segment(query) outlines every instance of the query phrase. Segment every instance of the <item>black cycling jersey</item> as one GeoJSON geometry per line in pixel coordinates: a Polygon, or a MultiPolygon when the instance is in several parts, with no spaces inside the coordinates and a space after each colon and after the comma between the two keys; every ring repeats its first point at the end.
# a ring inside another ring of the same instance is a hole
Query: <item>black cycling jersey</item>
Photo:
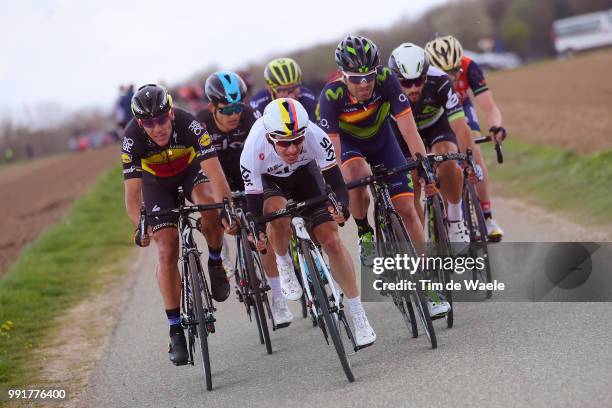
{"type": "MultiPolygon", "coordinates": [[[[317,102],[316,97],[310,89],[304,86],[300,85],[300,96],[297,100],[301,103],[307,112],[311,121],[316,122],[316,108],[317,102]]],[[[262,116],[265,108],[272,100],[269,90],[263,89],[253,96],[250,102],[250,105],[254,112],[255,117],[258,118],[262,116]]]]}
{"type": "Polygon", "coordinates": [[[145,132],[133,118],[127,126],[122,145],[122,158],[124,179],[141,178],[145,175],[150,175],[156,178],[168,178],[176,176],[186,171],[192,163],[197,164],[203,160],[217,156],[211,137],[197,119],[189,113],[179,108],[174,109],[175,118],[173,122],[173,133],[167,146],[162,147],[157,145],[145,132]]]}
{"type": "Polygon", "coordinates": [[[244,191],[244,185],[240,169],[240,157],[244,143],[255,120],[252,109],[246,105],[243,111],[237,128],[229,132],[224,132],[219,129],[215,121],[212,113],[208,110],[202,110],[197,115],[198,120],[205,126],[212,139],[212,143],[217,153],[230,187],[232,191],[244,191]]]}

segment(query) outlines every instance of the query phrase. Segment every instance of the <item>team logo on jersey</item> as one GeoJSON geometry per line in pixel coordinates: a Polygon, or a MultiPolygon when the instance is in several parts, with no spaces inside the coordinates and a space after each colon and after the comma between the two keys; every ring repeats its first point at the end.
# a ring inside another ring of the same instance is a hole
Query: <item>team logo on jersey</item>
{"type": "Polygon", "coordinates": [[[253,184],[251,180],[251,171],[242,165],[241,166],[241,173],[245,186],[252,186],[253,184]]]}
{"type": "Polygon", "coordinates": [[[123,150],[129,153],[131,150],[132,145],[133,147],[134,141],[132,138],[124,137],[122,144],[122,146],[123,150]]]}
{"type": "Polygon", "coordinates": [[[196,136],[199,136],[204,130],[204,129],[200,123],[196,120],[193,120],[188,127],[196,136]]]}
{"type": "Polygon", "coordinates": [[[259,153],[259,158],[262,162],[265,158],[265,157],[264,153],[259,153]]]}
{"type": "Polygon", "coordinates": [[[208,147],[212,142],[212,140],[210,136],[206,131],[200,138],[199,141],[199,145],[202,147],[208,147]]]}
{"type": "Polygon", "coordinates": [[[326,137],[322,139],[320,143],[321,147],[325,150],[327,157],[327,161],[331,161],[335,160],[335,153],[333,147],[333,145],[329,138],[326,137]]]}
{"type": "Polygon", "coordinates": [[[132,156],[126,153],[122,153],[121,157],[122,163],[124,163],[126,164],[131,162],[132,160],[132,156]]]}
{"type": "Polygon", "coordinates": [[[449,89],[447,96],[446,110],[447,109],[448,110],[452,109],[458,105],[459,101],[459,100],[458,96],[454,93],[452,89],[449,89]]]}

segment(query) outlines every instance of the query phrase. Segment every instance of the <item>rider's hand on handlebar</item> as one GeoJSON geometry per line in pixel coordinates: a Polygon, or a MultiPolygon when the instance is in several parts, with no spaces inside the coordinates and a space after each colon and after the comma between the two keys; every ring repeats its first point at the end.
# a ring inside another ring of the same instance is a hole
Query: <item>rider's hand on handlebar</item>
{"type": "Polygon", "coordinates": [[[469,182],[473,184],[477,184],[482,181],[484,180],[484,174],[482,169],[480,165],[476,163],[474,168],[473,170],[470,166],[466,166],[468,177],[469,182]]]}
{"type": "Polygon", "coordinates": [[[425,193],[426,197],[430,197],[436,194],[438,191],[435,184],[433,183],[427,184],[425,179],[421,177],[419,177],[419,183],[422,187],[422,188],[425,193]]]}
{"type": "Polygon", "coordinates": [[[150,234],[148,233],[143,236],[145,237],[141,237],[140,228],[141,227],[137,227],[134,233],[133,241],[134,239],[134,244],[140,247],[145,247],[149,246],[150,242],[150,234]]]}
{"type": "Polygon", "coordinates": [[[341,226],[343,226],[346,221],[344,214],[343,207],[342,209],[342,204],[339,203],[339,212],[336,212],[333,206],[332,205],[328,205],[327,209],[330,214],[335,222],[336,222],[341,226]]]}
{"type": "Polygon", "coordinates": [[[232,221],[231,225],[225,217],[221,217],[221,223],[224,229],[224,232],[231,235],[235,235],[238,233],[239,229],[239,221],[233,214],[232,216],[232,221]]]}
{"type": "Polygon", "coordinates": [[[506,132],[505,128],[501,126],[497,127],[494,126],[490,128],[489,133],[489,134],[495,143],[501,143],[506,137],[506,132]]]}
{"type": "Polygon", "coordinates": [[[267,237],[265,233],[263,232],[259,232],[258,235],[259,238],[256,243],[255,241],[252,234],[248,234],[248,240],[254,244],[258,252],[262,252],[266,250],[267,244],[267,237]]]}

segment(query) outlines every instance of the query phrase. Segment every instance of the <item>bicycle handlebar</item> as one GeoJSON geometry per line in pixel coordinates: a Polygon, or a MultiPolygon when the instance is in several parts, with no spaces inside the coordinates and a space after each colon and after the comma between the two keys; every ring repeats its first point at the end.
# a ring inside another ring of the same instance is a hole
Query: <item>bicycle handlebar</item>
{"type": "MultiPolygon", "coordinates": [[[[502,144],[499,142],[495,141],[495,147],[497,158],[497,163],[502,164],[504,160],[502,144]]],[[[488,142],[493,140],[491,136],[483,136],[478,138],[474,139],[474,142],[477,144],[488,142]]]]}

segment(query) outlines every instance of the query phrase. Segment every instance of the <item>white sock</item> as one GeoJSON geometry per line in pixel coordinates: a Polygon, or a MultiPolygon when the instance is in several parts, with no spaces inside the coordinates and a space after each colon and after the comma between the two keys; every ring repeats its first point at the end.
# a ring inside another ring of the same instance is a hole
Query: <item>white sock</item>
{"type": "Polygon", "coordinates": [[[290,255],[288,251],[285,255],[280,255],[276,254],[276,260],[277,266],[281,267],[284,266],[292,265],[293,263],[292,257],[290,255]]]}
{"type": "Polygon", "coordinates": [[[268,281],[270,285],[272,294],[272,297],[275,298],[281,297],[283,296],[281,290],[280,281],[280,277],[268,277],[268,281]]]}
{"type": "Polygon", "coordinates": [[[448,205],[447,211],[448,219],[450,222],[456,221],[460,221],[462,218],[462,201],[461,199],[458,203],[454,204],[449,202],[448,205]]]}
{"type": "Polygon", "coordinates": [[[346,298],[346,303],[349,309],[350,314],[354,316],[354,315],[364,313],[364,312],[360,296],[358,296],[354,298],[346,298]]]}

